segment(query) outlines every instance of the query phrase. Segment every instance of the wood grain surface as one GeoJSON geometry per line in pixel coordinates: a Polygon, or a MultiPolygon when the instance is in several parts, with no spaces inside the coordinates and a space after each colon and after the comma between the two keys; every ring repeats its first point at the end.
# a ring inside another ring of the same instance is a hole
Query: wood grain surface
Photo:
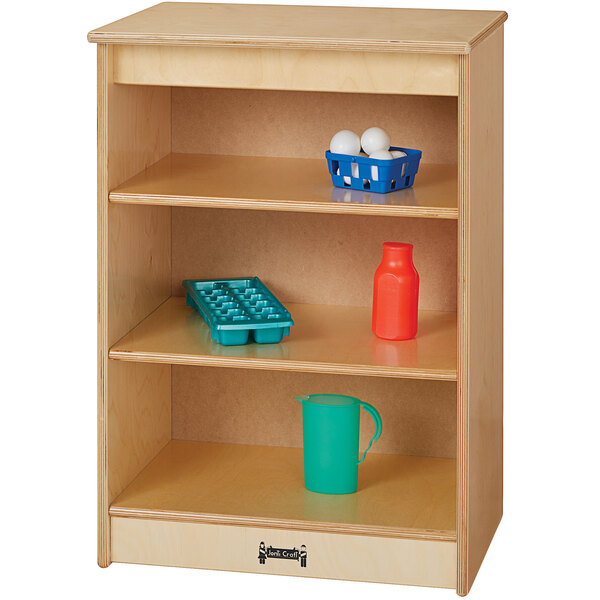
{"type": "Polygon", "coordinates": [[[506,20],[507,14],[501,11],[480,11],[295,6],[187,3],[166,2],[155,6],[90,32],[88,38],[90,42],[132,44],[136,43],[178,45],[192,44],[315,49],[333,49],[449,53],[465,54],[506,20]]]}
{"type": "Polygon", "coordinates": [[[372,536],[235,526],[116,517],[112,517],[113,536],[112,550],[115,561],[134,563],[313,577],[452,588],[456,587],[456,543],[447,541],[376,537],[372,536]],[[297,560],[268,560],[261,566],[258,560],[258,546],[261,541],[278,548],[299,548],[303,543],[307,549],[307,568],[301,568],[297,560]]]}
{"type": "Polygon", "coordinates": [[[461,61],[462,84],[461,105],[461,169],[459,237],[460,252],[459,271],[459,381],[458,448],[458,593],[465,596],[469,591],[502,516],[503,476],[503,213],[503,31],[499,30],[461,61]]]}
{"type": "Polygon", "coordinates": [[[170,208],[151,206],[137,207],[109,204],[108,191],[169,153],[171,140],[171,113],[170,90],[163,88],[122,86],[115,85],[112,76],[113,48],[101,43],[98,47],[98,361],[98,562],[102,567],[110,564],[110,521],[108,515],[108,504],[129,480],[149,461],[168,439],[170,424],[169,404],[170,400],[170,368],[124,368],[108,363],[108,350],[111,345],[140,321],[169,295],[171,266],[170,208]],[[137,410],[144,410],[144,406],[149,409],[137,428],[131,426],[137,410]],[[130,437],[122,437],[126,430],[130,437]]]}
{"type": "Polygon", "coordinates": [[[180,154],[170,154],[149,168],[112,190],[109,197],[111,202],[132,204],[290,211],[301,212],[356,214],[457,219],[457,171],[454,165],[422,165],[417,175],[418,185],[387,194],[380,194],[333,187],[325,159],[311,159],[180,154]]]}
{"type": "Polygon", "coordinates": [[[419,333],[413,341],[393,342],[378,339],[370,332],[371,312],[370,308],[295,304],[286,304],[295,322],[291,336],[278,344],[250,344],[239,346],[223,346],[210,340],[210,330],[198,312],[186,306],[184,297],[172,297],[151,314],[138,326],[111,348],[109,355],[112,359],[142,362],[309,372],[331,373],[455,381],[456,377],[456,312],[421,311],[419,318],[419,333]]]}
{"type": "Polygon", "coordinates": [[[291,49],[152,45],[116,45],[114,65],[115,80],[122,84],[227,88],[297,90],[341,92],[364,92],[386,94],[418,94],[456,97],[458,88],[458,57],[450,54],[434,54],[363,52],[334,52],[323,50],[304,51],[291,49]]]}
{"type": "Polygon", "coordinates": [[[108,497],[111,502],[139,473],[171,439],[171,367],[167,365],[156,365],[144,363],[127,363],[115,361],[108,361],[108,437],[107,441],[108,469],[108,497]]]}
{"type": "Polygon", "coordinates": [[[302,449],[182,441],[172,440],[156,458],[122,493],[111,505],[110,516],[153,518],[184,521],[351,533],[455,541],[456,506],[455,501],[455,460],[378,454],[368,457],[359,468],[359,489],[355,494],[329,495],[307,491],[304,486],[302,449]]]}

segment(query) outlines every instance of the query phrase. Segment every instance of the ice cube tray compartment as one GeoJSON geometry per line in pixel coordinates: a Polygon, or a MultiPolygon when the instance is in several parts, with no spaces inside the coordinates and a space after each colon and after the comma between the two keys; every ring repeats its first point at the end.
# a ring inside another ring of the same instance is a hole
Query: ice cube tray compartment
{"type": "Polygon", "coordinates": [[[183,280],[183,286],[186,292],[186,304],[197,310],[211,330],[211,339],[222,345],[242,345],[253,341],[260,344],[279,343],[290,331],[290,327],[294,324],[290,314],[276,297],[262,282],[258,277],[222,280],[183,280]]]}

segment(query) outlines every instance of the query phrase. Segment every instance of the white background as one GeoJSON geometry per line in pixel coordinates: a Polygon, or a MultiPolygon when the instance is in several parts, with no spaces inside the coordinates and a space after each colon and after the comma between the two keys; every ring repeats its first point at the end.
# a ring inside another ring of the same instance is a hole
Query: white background
{"type": "MultiPolygon", "coordinates": [[[[0,234],[1,254],[0,402],[1,452],[0,591],[5,598],[165,598],[259,597],[291,600],[305,597],[452,598],[453,592],[418,588],[116,564],[105,570],[96,567],[96,79],[96,48],[85,40],[88,31],[148,6],[153,0],[37,1],[3,3],[1,25],[0,234]]],[[[406,0],[408,6],[434,8],[506,9],[510,15],[505,27],[505,514],[471,593],[471,599],[591,597],[598,593],[592,584],[599,565],[598,431],[600,395],[596,376],[599,358],[598,229],[600,218],[598,119],[598,10],[592,2],[470,1],[406,0]]],[[[400,6],[400,2],[377,1],[378,6],[400,6]]],[[[368,4],[343,0],[344,5],[368,4]]]]}

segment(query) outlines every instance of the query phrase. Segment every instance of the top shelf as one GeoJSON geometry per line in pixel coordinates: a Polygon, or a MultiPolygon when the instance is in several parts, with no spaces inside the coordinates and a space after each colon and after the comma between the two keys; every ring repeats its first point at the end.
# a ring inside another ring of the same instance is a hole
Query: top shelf
{"type": "Polygon", "coordinates": [[[386,194],[380,194],[333,187],[325,159],[282,158],[187,154],[170,154],[153,165],[111,191],[109,197],[111,202],[176,206],[194,206],[283,211],[375,215],[452,219],[458,219],[457,196],[457,169],[455,165],[421,164],[413,187],[386,194]]]}
{"type": "Polygon", "coordinates": [[[508,17],[504,11],[439,10],[301,6],[244,5],[165,2],[90,32],[88,38],[91,43],[194,45],[276,48],[325,49],[359,51],[389,51],[468,54],[471,48],[495,31],[508,17]]]}

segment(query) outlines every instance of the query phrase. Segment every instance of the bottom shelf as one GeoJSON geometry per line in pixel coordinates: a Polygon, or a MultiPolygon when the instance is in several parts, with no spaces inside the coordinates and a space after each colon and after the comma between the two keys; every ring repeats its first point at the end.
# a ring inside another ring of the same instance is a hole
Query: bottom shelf
{"type": "Polygon", "coordinates": [[[370,454],[359,468],[359,488],[358,493],[340,496],[313,493],[304,489],[302,449],[271,447],[172,440],[110,506],[110,517],[128,517],[241,526],[279,528],[290,530],[321,531],[432,540],[456,541],[456,463],[451,459],[370,454]]]}

